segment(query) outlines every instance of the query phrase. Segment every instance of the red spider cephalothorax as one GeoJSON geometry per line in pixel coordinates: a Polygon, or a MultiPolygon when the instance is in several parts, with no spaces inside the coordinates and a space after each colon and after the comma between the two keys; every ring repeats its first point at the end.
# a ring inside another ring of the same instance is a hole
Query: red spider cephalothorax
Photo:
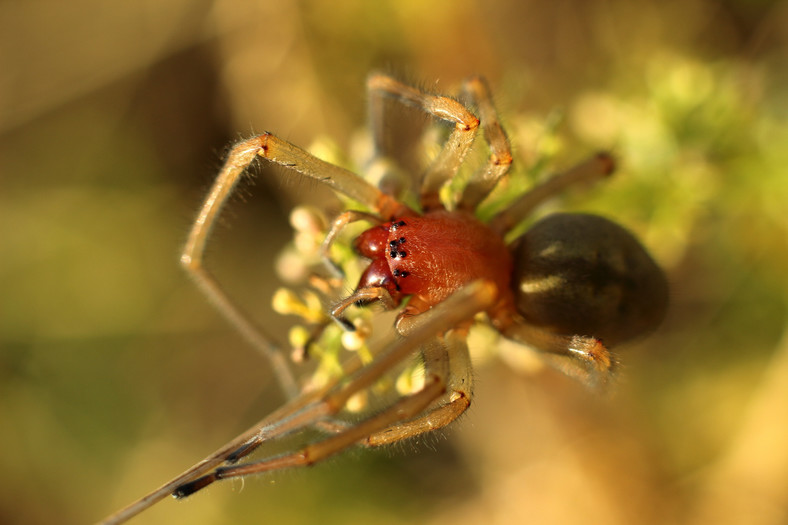
{"type": "Polygon", "coordinates": [[[451,423],[469,407],[472,395],[472,370],[466,341],[469,327],[482,314],[502,336],[543,352],[567,371],[596,386],[606,382],[614,362],[606,347],[650,331],[662,320],[667,304],[667,284],[661,271],[631,233],[607,219],[587,214],[553,214],[537,222],[524,234],[507,245],[506,234],[531,214],[538,205],[571,185],[599,180],[613,171],[612,157],[602,153],[533,187],[484,224],[473,213],[507,172],[512,161],[508,140],[500,126],[486,83],[478,77],[464,82],[462,96],[468,106],[452,98],[426,93],[383,74],[372,74],[368,81],[375,151],[383,151],[383,98],[390,98],[423,111],[453,128],[443,147],[422,178],[418,193],[418,210],[406,205],[397,196],[338,166],[325,162],[269,133],[243,141],[232,149],[192,228],[180,261],[202,289],[246,339],[269,358],[291,401],[186,472],[112,516],[105,523],[121,523],[169,494],[183,498],[218,480],[289,467],[308,465],[355,445],[376,446],[416,436],[451,423]],[[344,271],[332,260],[330,248],[346,225],[360,220],[371,224],[354,242],[355,250],[370,261],[353,293],[335,304],[329,315],[347,331],[355,328],[344,316],[350,306],[380,302],[387,309],[401,308],[395,321],[399,336],[379,350],[370,364],[355,355],[344,364],[341,376],[316,389],[300,392],[281,348],[244,315],[202,264],[209,232],[238,180],[257,156],[312,178],[357,201],[365,210],[344,211],[333,221],[320,248],[325,263],[338,278],[344,271]],[[384,375],[417,351],[425,367],[421,387],[358,422],[340,418],[349,399],[371,387],[384,375]],[[490,149],[488,160],[471,178],[450,210],[441,199],[440,189],[455,176],[481,127],[490,149]],[[238,461],[265,442],[308,429],[322,431],[322,437],[295,451],[240,465],[238,461]]]}
{"type": "Polygon", "coordinates": [[[491,235],[490,229],[469,213],[440,210],[418,216],[397,218],[363,232],[355,241],[357,252],[373,260],[359,282],[359,289],[379,286],[385,288],[397,306],[405,296],[413,296],[403,310],[402,317],[417,315],[446,299],[464,285],[478,279],[494,283],[497,295],[496,303],[511,303],[509,284],[512,270],[511,255],[500,236],[491,235]]]}

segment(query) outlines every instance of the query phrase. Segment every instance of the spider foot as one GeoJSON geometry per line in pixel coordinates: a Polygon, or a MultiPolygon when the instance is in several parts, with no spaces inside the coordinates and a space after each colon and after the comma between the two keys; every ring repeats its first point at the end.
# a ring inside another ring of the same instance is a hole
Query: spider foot
{"type": "Polygon", "coordinates": [[[220,479],[215,473],[212,473],[198,478],[190,482],[185,483],[179,486],[173,491],[172,496],[176,499],[182,499],[187,497],[202,489],[220,479]]]}
{"type": "Polygon", "coordinates": [[[572,336],[568,349],[571,354],[589,363],[597,370],[607,372],[613,368],[614,363],[609,352],[603,344],[601,340],[593,337],[581,336],[572,336]]]}

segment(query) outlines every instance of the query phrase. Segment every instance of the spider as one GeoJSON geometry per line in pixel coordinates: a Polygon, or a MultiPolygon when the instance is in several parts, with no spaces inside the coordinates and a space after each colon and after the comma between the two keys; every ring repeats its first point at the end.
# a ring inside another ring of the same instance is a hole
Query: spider
{"type": "Polygon", "coordinates": [[[417,207],[407,205],[390,191],[386,191],[347,170],[321,160],[268,132],[236,144],[232,149],[194,223],[180,260],[197,285],[249,342],[269,358],[290,401],[193,467],[105,520],[104,524],[123,522],[168,495],[184,498],[219,480],[285,468],[309,465],[356,445],[372,447],[393,443],[444,427],[464,413],[472,399],[472,370],[466,338],[473,321],[482,316],[503,336],[555,357],[562,367],[593,385],[604,385],[615,363],[607,347],[653,330],[665,314],[668,292],[664,274],[635,238],[622,227],[597,215],[558,213],[545,217],[508,245],[504,236],[532,213],[538,205],[570,186],[602,179],[615,169],[611,156],[603,152],[535,186],[484,224],[473,213],[508,171],[512,161],[509,142],[499,122],[486,81],[477,76],[462,84],[462,100],[428,93],[377,72],[367,82],[375,149],[382,150],[383,100],[389,98],[422,111],[452,128],[442,149],[423,175],[417,207]],[[341,278],[343,271],[331,258],[331,247],[348,224],[364,220],[369,227],[354,239],[354,248],[369,261],[354,291],[331,309],[328,317],[349,332],[356,328],[345,316],[347,308],[378,302],[390,310],[399,308],[394,327],[399,335],[380,350],[369,364],[354,354],[343,366],[341,376],[320,387],[301,393],[281,349],[251,322],[203,265],[203,256],[212,226],[239,179],[258,156],[318,181],[357,202],[364,210],[344,211],[331,223],[320,250],[330,272],[341,278]],[[421,355],[425,375],[420,388],[353,424],[338,417],[353,396],[366,390],[415,352],[421,355]],[[440,189],[456,175],[481,127],[489,147],[489,157],[472,176],[451,210],[444,205],[440,189]],[[239,462],[262,443],[312,428],[322,436],[293,452],[248,463],[239,462]]]}

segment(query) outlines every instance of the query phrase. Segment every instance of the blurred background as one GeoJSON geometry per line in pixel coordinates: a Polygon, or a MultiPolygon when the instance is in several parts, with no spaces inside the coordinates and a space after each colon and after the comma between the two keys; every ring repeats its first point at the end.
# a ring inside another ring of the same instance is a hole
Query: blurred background
{"type": "MultiPolygon", "coordinates": [[[[299,1],[185,0],[121,2],[33,0],[0,2],[0,420],[0,523],[91,523],[159,485],[239,433],[283,402],[266,363],[229,328],[180,271],[178,255],[194,214],[230,143],[265,129],[304,147],[323,143],[347,152],[366,119],[365,77],[372,68],[389,71],[437,91],[449,91],[471,73],[489,78],[521,172],[542,152],[564,167],[599,148],[613,148],[622,166],[611,182],[565,200],[566,207],[606,214],[637,232],[670,276],[673,305],[659,333],[620,350],[621,376],[612,396],[598,396],[550,370],[527,372],[487,354],[478,358],[476,397],[468,416],[440,436],[379,451],[352,452],[318,466],[219,484],[182,503],[167,499],[139,517],[135,523],[563,523],[728,523],[775,524],[788,522],[788,272],[788,146],[788,4],[769,0],[596,1],[299,1]]],[[[230,205],[209,249],[208,264],[260,324],[279,334],[285,322],[270,309],[274,259],[291,237],[288,210],[320,189],[312,183],[285,181],[282,172],[262,167],[230,205]]]]}

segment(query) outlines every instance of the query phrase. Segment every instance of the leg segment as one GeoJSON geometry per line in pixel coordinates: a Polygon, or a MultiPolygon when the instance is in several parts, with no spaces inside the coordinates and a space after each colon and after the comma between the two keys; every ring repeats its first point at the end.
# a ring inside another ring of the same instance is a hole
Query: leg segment
{"type": "MultiPolygon", "coordinates": [[[[249,443],[262,439],[265,429],[269,428],[271,424],[284,418],[319,398],[329,387],[322,390],[309,393],[295,399],[269,415],[254,426],[231,441],[201,461],[161,486],[123,508],[101,521],[99,525],[114,525],[123,523],[175,492],[177,488],[185,482],[212,470],[236,454],[239,450],[247,448],[249,443]]],[[[360,360],[355,360],[350,366],[360,367],[360,360]]]]}
{"type": "Polygon", "coordinates": [[[512,163],[512,156],[508,140],[498,118],[498,114],[492,102],[492,96],[488,85],[482,77],[472,77],[463,83],[463,93],[476,106],[481,123],[484,135],[490,147],[490,154],[487,164],[473,176],[466,187],[458,204],[458,208],[470,212],[474,211],[479,204],[490,192],[508,171],[512,163]]]}
{"type": "Polygon", "coordinates": [[[463,414],[471,404],[473,383],[471,360],[466,342],[466,333],[462,330],[454,330],[446,335],[441,342],[427,347],[424,352],[425,372],[440,373],[445,374],[448,398],[446,402],[436,406],[417,418],[394,424],[383,430],[371,434],[361,442],[364,446],[373,447],[392,443],[445,427],[463,414]]]}
{"type": "Polygon", "coordinates": [[[568,187],[595,182],[611,174],[615,167],[615,163],[610,154],[602,152],[596,155],[564,172],[553,176],[530,190],[507,208],[495,216],[488,225],[496,232],[503,235],[532,213],[535,208],[550,198],[562,192],[568,187]]]}
{"type": "Polygon", "coordinates": [[[261,461],[242,465],[219,467],[211,474],[180,487],[175,494],[185,496],[217,480],[270,471],[284,468],[310,465],[336,454],[354,445],[378,446],[408,438],[446,426],[462,414],[471,403],[471,384],[470,361],[467,347],[464,342],[464,336],[453,331],[447,338],[448,345],[435,340],[424,347],[425,373],[425,384],[419,391],[403,398],[392,406],[354,426],[344,428],[336,427],[339,432],[307,446],[298,451],[261,461]],[[416,417],[442,396],[448,390],[450,394],[449,401],[429,411],[422,416],[416,417]]]}
{"type": "Polygon", "coordinates": [[[474,140],[479,123],[479,119],[460,103],[452,98],[428,94],[385,75],[373,74],[368,79],[367,85],[373,107],[379,103],[376,99],[383,96],[390,96],[404,103],[421,109],[434,117],[454,124],[454,129],[440,153],[428,170],[424,178],[421,193],[421,204],[424,210],[442,208],[439,196],[439,190],[444,183],[455,175],[474,140]]]}
{"type": "Polygon", "coordinates": [[[566,374],[580,379],[591,387],[602,388],[608,383],[615,364],[610,353],[600,340],[593,337],[576,335],[570,336],[553,334],[543,329],[537,328],[528,324],[521,318],[517,317],[498,326],[499,331],[506,337],[524,344],[529,347],[544,353],[545,360],[566,374]]]}
{"type": "Polygon", "coordinates": [[[180,497],[188,495],[214,481],[291,467],[311,465],[344,450],[365,437],[402,419],[415,416],[422,411],[445,391],[445,386],[439,378],[433,376],[428,379],[423,389],[416,393],[401,400],[382,412],[342,432],[307,446],[297,452],[257,462],[234,466],[219,467],[210,475],[180,487],[175,493],[180,497]]]}

